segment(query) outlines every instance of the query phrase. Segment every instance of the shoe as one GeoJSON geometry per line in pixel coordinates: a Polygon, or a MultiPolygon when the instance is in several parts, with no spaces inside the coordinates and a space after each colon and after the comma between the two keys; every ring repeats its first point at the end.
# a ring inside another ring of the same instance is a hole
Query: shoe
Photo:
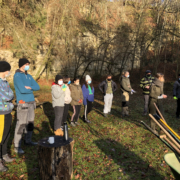
{"type": "Polygon", "coordinates": [[[147,114],[147,112],[145,112],[141,115],[146,116],[147,114]]]}
{"type": "Polygon", "coordinates": [[[70,125],[74,127],[77,125],[73,122],[72,121],[70,125]]]}
{"type": "Polygon", "coordinates": [[[75,125],[80,125],[80,123],[76,122],[75,121],[75,125]]]}
{"type": "Polygon", "coordinates": [[[4,161],[8,163],[13,162],[14,159],[15,161],[15,158],[11,158],[8,154],[4,155],[2,157],[4,161]]]}
{"type": "Polygon", "coordinates": [[[20,154],[24,154],[24,151],[19,147],[15,147],[14,150],[16,153],[20,154]]]}
{"type": "Polygon", "coordinates": [[[3,161],[4,160],[0,159],[0,172],[5,172],[9,169],[5,166],[4,167],[3,161]]]}
{"type": "Polygon", "coordinates": [[[60,129],[63,131],[64,127],[62,125],[60,129]]]}
{"type": "Polygon", "coordinates": [[[30,142],[26,143],[24,140],[24,145],[31,146],[35,146],[39,143],[35,142],[30,142]]]}
{"type": "Polygon", "coordinates": [[[85,119],[84,122],[89,123],[90,123],[92,122],[87,119],[85,119]]]}
{"type": "Polygon", "coordinates": [[[109,115],[106,113],[104,113],[104,117],[107,117],[109,115]]]}

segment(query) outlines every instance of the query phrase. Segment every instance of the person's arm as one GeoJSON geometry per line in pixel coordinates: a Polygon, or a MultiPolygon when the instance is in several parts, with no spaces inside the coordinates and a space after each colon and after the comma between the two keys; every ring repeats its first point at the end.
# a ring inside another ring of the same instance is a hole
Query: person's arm
{"type": "Polygon", "coordinates": [[[114,93],[117,89],[117,85],[114,81],[114,93]]]}
{"type": "Polygon", "coordinates": [[[63,90],[62,92],[61,88],[59,88],[54,85],[53,87],[52,85],[52,95],[55,99],[59,99],[63,94],[63,90]]]}
{"type": "Polygon", "coordinates": [[[150,97],[157,99],[158,99],[158,96],[156,94],[156,88],[153,84],[150,89],[150,97]]]}
{"type": "MultiPolygon", "coordinates": [[[[12,100],[14,96],[12,90],[11,91],[10,87],[8,92],[3,90],[3,89],[0,85],[0,94],[3,100],[8,101],[12,100]]],[[[9,84],[8,83],[8,85],[9,85],[9,84]]]]}
{"type": "Polygon", "coordinates": [[[123,84],[121,84],[124,90],[128,92],[131,92],[131,86],[129,87],[128,88],[124,80],[123,79],[121,83],[123,84]]]}
{"type": "MultiPolygon", "coordinates": [[[[84,100],[83,95],[82,89],[81,89],[80,90],[80,97],[83,101],[84,100]]],[[[80,85],[80,89],[81,87],[80,85]]]]}
{"type": "Polygon", "coordinates": [[[14,85],[16,85],[16,86],[22,95],[23,94],[31,94],[32,92],[32,90],[30,89],[26,89],[25,86],[22,81],[19,75],[15,74],[14,79],[14,85]]]}
{"type": "Polygon", "coordinates": [[[143,90],[146,86],[145,79],[143,77],[140,82],[140,86],[143,90]]]}
{"type": "Polygon", "coordinates": [[[82,88],[83,98],[84,96],[83,104],[86,105],[87,105],[87,100],[88,94],[87,93],[87,89],[85,85],[83,85],[82,88]]]}
{"type": "Polygon", "coordinates": [[[173,86],[173,96],[176,97],[177,96],[176,92],[177,94],[177,83],[175,82],[173,86]]]}
{"type": "Polygon", "coordinates": [[[32,76],[31,79],[31,84],[32,82],[31,88],[33,91],[37,91],[40,90],[40,86],[39,85],[33,78],[32,76]]]}
{"type": "Polygon", "coordinates": [[[103,93],[104,93],[102,88],[104,85],[104,81],[102,82],[98,85],[99,90],[103,93]]]}

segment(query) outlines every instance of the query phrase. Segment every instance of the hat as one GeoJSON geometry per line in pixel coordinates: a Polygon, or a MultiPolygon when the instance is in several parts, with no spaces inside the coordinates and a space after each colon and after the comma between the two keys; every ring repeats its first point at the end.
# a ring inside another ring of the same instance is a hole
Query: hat
{"type": "Polygon", "coordinates": [[[19,68],[20,68],[24,65],[28,63],[30,64],[29,60],[26,59],[26,58],[23,58],[19,59],[19,68]]]}
{"type": "Polygon", "coordinates": [[[59,79],[63,79],[64,78],[60,75],[56,75],[55,80],[55,82],[58,82],[59,79]]]}
{"type": "Polygon", "coordinates": [[[88,75],[86,75],[85,78],[86,81],[92,78],[88,75]]]}
{"type": "Polygon", "coordinates": [[[151,73],[151,70],[146,70],[145,74],[146,72],[146,74],[151,73]]]}
{"type": "Polygon", "coordinates": [[[11,67],[9,63],[5,61],[0,61],[0,72],[4,72],[12,70],[11,69],[11,67]]]}

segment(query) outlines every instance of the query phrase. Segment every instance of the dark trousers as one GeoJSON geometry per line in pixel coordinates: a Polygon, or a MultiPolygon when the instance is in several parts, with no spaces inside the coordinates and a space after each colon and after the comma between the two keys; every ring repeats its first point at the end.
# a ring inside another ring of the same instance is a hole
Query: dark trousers
{"type": "Polygon", "coordinates": [[[1,159],[3,155],[7,154],[7,145],[10,135],[10,131],[12,120],[12,116],[10,112],[9,114],[5,115],[0,115],[0,122],[1,120],[0,124],[1,128],[0,126],[1,131],[0,134],[1,135],[0,140],[1,138],[0,147],[0,157],[1,159]],[[5,125],[3,126],[2,127],[2,122],[5,125]]]}
{"type": "MultiPolygon", "coordinates": [[[[154,102],[156,104],[162,115],[164,115],[163,108],[163,99],[157,100],[159,99],[150,98],[149,107],[149,113],[153,115],[158,114],[156,115],[160,115],[156,112],[156,109],[154,105],[154,102]]],[[[151,127],[154,131],[156,128],[156,124],[151,118],[151,127]]]]}
{"type": "Polygon", "coordinates": [[[144,95],[144,113],[147,113],[148,111],[149,99],[149,95],[144,95]]]}
{"type": "Polygon", "coordinates": [[[56,106],[55,108],[54,106],[55,116],[54,127],[54,131],[55,131],[60,128],[61,128],[62,122],[63,117],[64,107],[56,106]]]}
{"type": "Polygon", "coordinates": [[[74,105],[73,108],[73,114],[71,118],[71,121],[77,122],[79,118],[81,107],[81,105],[74,105]]]}
{"type": "Polygon", "coordinates": [[[178,98],[177,103],[177,105],[176,116],[179,117],[180,111],[180,98],[178,98]]]}
{"type": "Polygon", "coordinates": [[[68,113],[69,108],[70,104],[65,104],[64,106],[63,119],[63,123],[65,123],[67,121],[68,113]]]}
{"type": "Polygon", "coordinates": [[[90,113],[92,109],[93,104],[92,103],[92,102],[87,100],[87,105],[84,106],[84,116],[85,120],[87,120],[87,116],[89,112],[90,113]]]}
{"type": "Polygon", "coordinates": [[[122,101],[122,107],[128,107],[129,105],[129,101],[122,101]]]}

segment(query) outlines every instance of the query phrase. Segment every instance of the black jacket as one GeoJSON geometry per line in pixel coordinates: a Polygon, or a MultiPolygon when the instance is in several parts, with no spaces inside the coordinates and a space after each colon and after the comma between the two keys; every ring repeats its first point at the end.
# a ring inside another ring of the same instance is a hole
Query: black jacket
{"type": "MultiPolygon", "coordinates": [[[[106,80],[104,81],[103,81],[98,85],[100,86],[98,86],[101,92],[104,93],[105,96],[107,89],[108,85],[106,80]]],[[[113,81],[111,81],[111,84],[113,93],[117,90],[117,86],[115,82],[113,81]]]]}

